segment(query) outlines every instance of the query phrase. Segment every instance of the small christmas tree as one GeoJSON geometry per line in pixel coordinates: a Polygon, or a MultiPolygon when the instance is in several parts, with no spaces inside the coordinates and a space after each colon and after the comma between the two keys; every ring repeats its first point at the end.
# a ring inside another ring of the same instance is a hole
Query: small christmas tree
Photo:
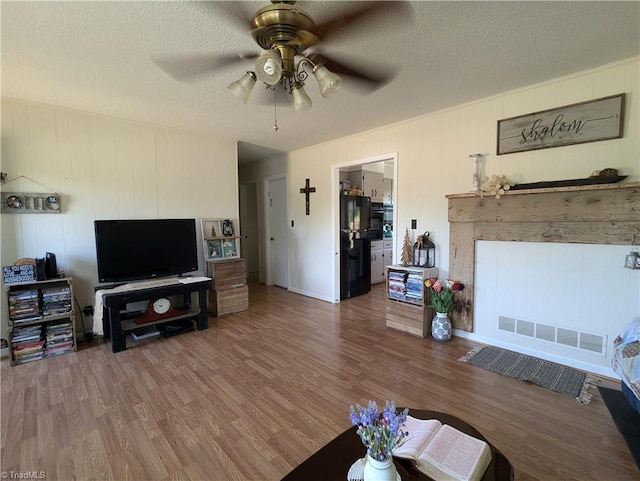
{"type": "Polygon", "coordinates": [[[408,228],[406,231],[404,238],[401,257],[402,263],[405,266],[412,265],[412,254],[413,250],[411,240],[408,233],[408,228]]]}

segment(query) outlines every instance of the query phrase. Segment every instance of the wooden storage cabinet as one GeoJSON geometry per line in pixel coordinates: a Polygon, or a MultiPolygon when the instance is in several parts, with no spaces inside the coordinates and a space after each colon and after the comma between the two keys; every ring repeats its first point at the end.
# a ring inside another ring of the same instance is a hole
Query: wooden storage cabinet
{"type": "Polygon", "coordinates": [[[422,337],[427,337],[430,330],[430,324],[435,314],[434,310],[426,305],[426,290],[423,282],[429,278],[437,278],[439,273],[438,268],[425,268],[397,265],[391,265],[386,268],[386,289],[387,295],[386,318],[386,326],[422,337]]]}
{"type": "Polygon", "coordinates": [[[248,309],[248,286],[244,285],[244,286],[234,288],[218,290],[211,290],[209,300],[209,312],[215,316],[221,316],[227,314],[240,312],[248,309]]]}
{"type": "Polygon", "coordinates": [[[207,264],[208,268],[208,276],[212,278],[212,289],[228,289],[246,285],[246,263],[244,259],[237,259],[237,260],[213,263],[213,262],[207,264]]]}
{"type": "Polygon", "coordinates": [[[208,312],[216,317],[243,311],[248,309],[248,287],[246,284],[246,263],[244,259],[235,259],[226,261],[208,262],[207,265],[208,276],[212,278],[212,287],[209,294],[208,312]]]}
{"type": "Polygon", "coordinates": [[[389,300],[387,304],[386,319],[386,326],[398,330],[422,337],[427,337],[429,330],[430,322],[433,316],[430,316],[430,308],[413,305],[395,300],[389,300]]]}
{"type": "Polygon", "coordinates": [[[41,281],[20,282],[5,285],[8,308],[8,333],[10,353],[10,364],[15,365],[71,352],[77,350],[75,309],[72,278],[64,278],[41,281]]]}

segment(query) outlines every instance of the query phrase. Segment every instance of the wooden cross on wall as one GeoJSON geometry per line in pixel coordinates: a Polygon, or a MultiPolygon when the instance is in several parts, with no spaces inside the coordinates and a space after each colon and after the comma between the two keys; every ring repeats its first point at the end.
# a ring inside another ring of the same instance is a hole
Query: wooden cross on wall
{"type": "Polygon", "coordinates": [[[300,188],[300,193],[304,193],[305,197],[306,215],[310,215],[310,193],[314,193],[316,192],[316,188],[314,187],[310,187],[310,180],[311,179],[307,178],[305,183],[305,187],[304,188],[300,188]]]}

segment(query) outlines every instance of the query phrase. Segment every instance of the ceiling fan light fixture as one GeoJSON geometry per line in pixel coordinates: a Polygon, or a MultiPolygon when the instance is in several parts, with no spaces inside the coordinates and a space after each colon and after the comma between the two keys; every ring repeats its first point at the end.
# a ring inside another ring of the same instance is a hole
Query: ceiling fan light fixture
{"type": "Polygon", "coordinates": [[[271,49],[263,52],[256,60],[255,65],[257,78],[261,81],[268,85],[274,85],[279,82],[282,74],[282,61],[277,50],[271,49]]]}
{"type": "Polygon", "coordinates": [[[312,70],[319,84],[320,90],[323,97],[327,98],[339,90],[341,85],[341,81],[340,77],[335,74],[331,72],[323,65],[318,65],[312,70]]]}
{"type": "Polygon", "coordinates": [[[305,111],[311,109],[312,105],[312,102],[310,98],[304,90],[303,85],[299,83],[295,83],[292,87],[292,91],[294,111],[305,111]]]}
{"type": "Polygon", "coordinates": [[[251,92],[256,82],[256,77],[255,72],[247,71],[240,79],[231,83],[228,87],[234,95],[242,100],[246,104],[248,101],[251,92]]]}

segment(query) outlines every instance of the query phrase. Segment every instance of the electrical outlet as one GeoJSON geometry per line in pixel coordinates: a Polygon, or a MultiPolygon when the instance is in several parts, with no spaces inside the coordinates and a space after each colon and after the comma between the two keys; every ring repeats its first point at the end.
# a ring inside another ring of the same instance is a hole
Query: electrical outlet
{"type": "Polygon", "coordinates": [[[94,312],[94,307],[91,305],[87,306],[85,306],[82,311],[85,316],[93,316],[94,312]]]}

